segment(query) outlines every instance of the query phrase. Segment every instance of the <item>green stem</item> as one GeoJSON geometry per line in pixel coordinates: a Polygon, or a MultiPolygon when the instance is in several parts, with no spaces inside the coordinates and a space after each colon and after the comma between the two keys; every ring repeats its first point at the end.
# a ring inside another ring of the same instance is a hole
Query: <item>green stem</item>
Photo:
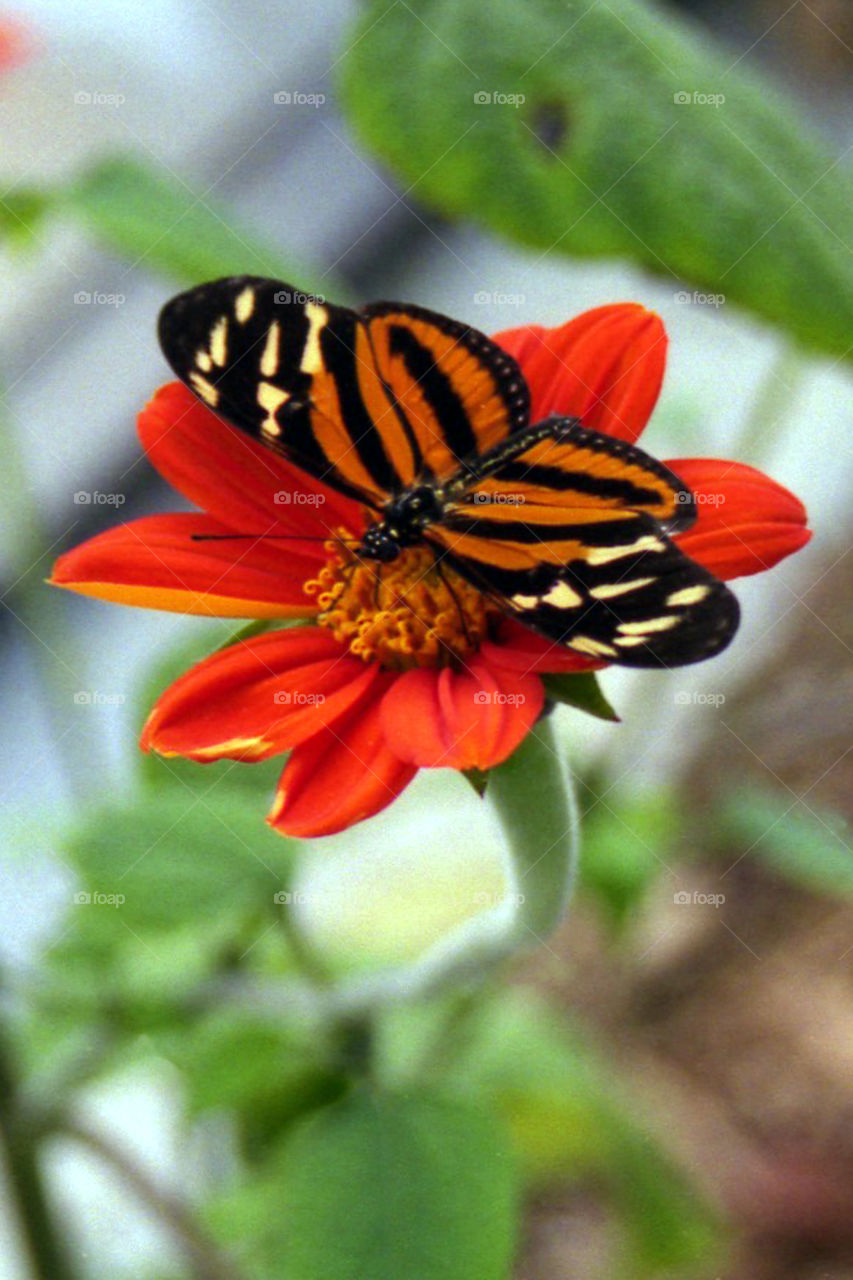
{"type": "Polygon", "coordinates": [[[10,1192],[33,1277],[37,1280],[74,1280],[74,1270],[61,1244],[61,1236],[48,1202],[39,1165],[37,1138],[20,1112],[17,1103],[17,1090],[12,1058],[0,1032],[0,1139],[10,1192]]]}
{"type": "Polygon", "coordinates": [[[517,945],[545,940],[556,928],[565,914],[571,895],[577,856],[578,822],[575,800],[567,769],[556,746],[550,719],[540,722],[510,759],[491,774],[489,796],[499,816],[506,836],[516,889],[520,899],[515,924],[517,945]]]}

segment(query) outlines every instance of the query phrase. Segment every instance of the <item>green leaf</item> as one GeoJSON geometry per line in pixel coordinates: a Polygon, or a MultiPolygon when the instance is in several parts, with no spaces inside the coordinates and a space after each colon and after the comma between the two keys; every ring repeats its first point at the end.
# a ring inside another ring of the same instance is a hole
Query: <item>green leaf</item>
{"type": "MultiPolygon", "coordinates": [[[[833,896],[853,896],[853,834],[847,821],[838,814],[802,804],[789,792],[756,791],[750,787],[728,798],[722,814],[722,826],[737,843],[737,849],[764,862],[776,871],[813,892],[833,896]]],[[[726,857],[732,851],[730,842],[726,849],[726,857]]]]}
{"type": "Polygon", "coordinates": [[[474,768],[463,771],[463,775],[480,799],[485,797],[487,791],[489,778],[489,771],[474,768]]]}
{"type": "Polygon", "coordinates": [[[72,910],[109,921],[110,917],[136,931],[161,930],[241,912],[266,915],[271,923],[275,918],[274,895],[291,874],[292,844],[265,827],[263,809],[249,793],[220,784],[201,796],[178,787],[159,791],[155,801],[148,797],[132,805],[109,807],[96,815],[68,841],[68,856],[80,870],[84,892],[91,894],[92,902],[73,903],[72,910]]]}
{"type": "Polygon", "coordinates": [[[606,698],[600,686],[596,673],[591,672],[544,675],[543,679],[547,698],[558,703],[571,706],[599,718],[613,722],[619,722],[620,718],[606,698]]]}
{"type": "Polygon", "coordinates": [[[226,275],[247,273],[291,280],[308,289],[312,276],[307,267],[281,256],[278,247],[247,230],[232,227],[227,212],[187,185],[137,160],[113,159],[100,162],[79,177],[66,194],[65,208],[113,251],[189,285],[226,275]]]}
{"type": "Polygon", "coordinates": [[[497,1110],[506,1123],[525,1180],[535,1188],[571,1180],[605,1188],[621,1220],[628,1256],[618,1273],[633,1275],[672,1267],[680,1274],[715,1257],[721,1242],[713,1217],[685,1176],[671,1161],[652,1134],[643,1128],[639,1104],[620,1085],[611,1061],[603,1061],[578,1031],[571,1029],[529,991],[515,991],[486,1002],[466,1030],[464,1049],[442,1077],[446,1087],[461,1088],[497,1110]]]}
{"type": "Polygon", "coordinates": [[[9,191],[0,201],[0,240],[7,244],[27,246],[37,239],[41,225],[45,218],[53,209],[55,201],[49,192],[31,188],[9,191]]]}
{"type": "Polygon", "coordinates": [[[606,803],[595,804],[584,820],[583,855],[580,866],[581,889],[594,895],[615,926],[622,925],[631,911],[639,905],[651,885],[657,880],[682,836],[684,819],[671,793],[662,788],[633,798],[624,794],[612,807],[606,803]]]}
{"type": "Polygon", "coordinates": [[[218,1213],[219,1230],[232,1239],[256,1233],[255,1245],[262,1274],[289,1280],[397,1280],[506,1280],[514,1244],[515,1192],[513,1168],[500,1125],[479,1109],[432,1094],[404,1095],[358,1091],[300,1124],[283,1147],[280,1160],[251,1198],[240,1197],[226,1214],[218,1213]]]}
{"type": "Polygon", "coordinates": [[[839,356],[849,355],[853,316],[853,259],[846,250],[853,185],[819,138],[804,127],[791,96],[776,92],[712,46],[702,31],[668,9],[638,0],[597,0],[567,7],[564,0],[495,0],[484,23],[476,6],[456,0],[416,0],[396,6],[373,0],[347,37],[342,90],[352,120],[365,143],[393,169],[414,197],[447,214],[465,215],[521,243],[551,253],[630,258],[680,288],[679,280],[738,303],[786,329],[803,343],[839,356]],[[725,102],[694,101],[693,95],[724,95],[725,102]]]}

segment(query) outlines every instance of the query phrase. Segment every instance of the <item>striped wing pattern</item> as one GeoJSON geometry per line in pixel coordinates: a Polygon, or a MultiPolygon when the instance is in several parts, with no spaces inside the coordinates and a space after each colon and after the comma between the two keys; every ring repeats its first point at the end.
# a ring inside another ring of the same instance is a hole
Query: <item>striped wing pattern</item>
{"type": "Polygon", "coordinates": [[[695,498],[670,471],[633,446],[582,427],[576,420],[554,418],[531,428],[481,462],[479,479],[460,478],[440,525],[431,526],[428,535],[446,562],[471,582],[497,598],[524,623],[556,642],[588,656],[633,666],[676,666],[713,656],[730,641],[738,624],[738,602],[725,586],[682,553],[668,535],[690,527],[695,519],[695,498]]]}
{"type": "Polygon", "coordinates": [[[738,603],[725,586],[681,553],[670,537],[695,521],[695,498],[669,470],[635,447],[585,428],[577,420],[561,417],[529,425],[529,393],[520,369],[508,354],[472,327],[418,307],[379,302],[358,312],[302,294],[284,282],[246,276],[215,281],[177,296],[160,313],[161,347],[180,378],[223,418],[314,476],[372,508],[380,521],[389,503],[414,486],[432,485],[442,512],[422,533],[439,558],[545,637],[585,655],[631,666],[675,666],[702,660],[725,648],[738,626],[738,603]]]}
{"type": "Polygon", "coordinates": [[[446,475],[528,422],[528,390],[515,361],[476,330],[423,309],[381,303],[360,313],[302,294],[284,282],[236,276],[211,283],[177,296],[162,310],[159,329],[161,345],[175,372],[217,413],[313,475],[377,508],[418,480],[446,475]]]}

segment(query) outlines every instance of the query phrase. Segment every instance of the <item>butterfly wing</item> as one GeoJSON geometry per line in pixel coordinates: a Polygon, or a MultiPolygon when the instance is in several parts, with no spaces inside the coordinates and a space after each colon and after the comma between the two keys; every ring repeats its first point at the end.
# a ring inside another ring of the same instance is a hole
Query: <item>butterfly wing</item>
{"type": "Polygon", "coordinates": [[[380,509],[390,497],[417,482],[454,473],[468,456],[477,457],[527,421],[527,387],[514,361],[483,335],[463,324],[416,307],[381,302],[359,313],[298,292],[285,282],[245,276],[220,279],[173,298],[162,311],[158,328],[162,349],[177,374],[208,405],[229,422],[331,485],[380,509]]]}
{"type": "Polygon", "coordinates": [[[667,534],[688,527],[696,517],[693,495],[664,467],[634,447],[587,430],[571,419],[554,419],[530,429],[483,460],[477,481],[461,474],[451,487],[453,494],[441,522],[430,527],[429,536],[444,561],[538,632],[587,656],[631,666],[677,666],[706,659],[728,645],[738,625],[737,600],[724,585],[683,554],[667,534]]]}
{"type": "Polygon", "coordinates": [[[529,422],[529,391],[515,359],[473,327],[420,307],[389,303],[375,303],[362,312],[380,377],[410,428],[418,454],[415,472],[408,483],[435,477],[442,480],[486,454],[529,422]]]}

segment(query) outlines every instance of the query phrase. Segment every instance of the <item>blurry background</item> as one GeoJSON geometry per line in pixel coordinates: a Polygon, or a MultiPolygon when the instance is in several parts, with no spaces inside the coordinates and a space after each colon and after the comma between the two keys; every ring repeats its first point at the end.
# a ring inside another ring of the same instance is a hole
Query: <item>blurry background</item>
{"type": "MultiPolygon", "coordinates": [[[[156,312],[175,288],[156,251],[124,254],[72,217],[29,218],[17,195],[79,176],[109,155],[135,158],[252,237],[250,271],[285,263],[295,284],[349,300],[412,299],[492,331],[525,323],[554,324],[587,307],[632,298],[662,313],[672,340],[663,397],[643,443],[655,456],[730,455],[763,468],[805,500],[817,536],[804,554],[736,587],[745,616],[738,642],[714,665],[663,677],[608,671],[602,681],[624,724],[609,726],[565,709],[558,727],[580,785],[588,861],[578,902],[559,936],[512,975],[566,1011],[607,1086],[622,1090],[639,1131],[706,1207],[730,1253],[697,1250],[696,1274],[744,1280],[842,1280],[853,1275],[853,926],[853,858],[847,826],[853,753],[849,710],[853,676],[849,576],[852,387],[841,362],[801,356],[781,335],[732,306],[679,302],[676,285],[614,260],[582,261],[514,248],[483,231],[437,218],[356,141],[335,100],[335,77],[356,6],[325,0],[317,5],[97,0],[34,1],[8,16],[20,28],[23,56],[0,83],[4,227],[27,241],[0,249],[0,320],[3,679],[0,683],[4,768],[0,828],[7,853],[0,876],[0,960],[9,976],[10,1007],[67,935],[75,874],[60,834],[93,806],[120,802],[136,785],[136,740],[153,671],[224,642],[233,626],[101,605],[42,587],[55,554],[120,519],[178,505],[139,454],[134,415],[167,373],[155,341],[156,312]],[[724,894],[721,907],[674,903],[676,891],[724,894]],[[318,105],[275,102],[281,93],[319,95],[318,105]]],[[[394,810],[348,836],[315,843],[297,873],[308,897],[304,925],[339,965],[357,968],[404,958],[468,916],[472,885],[501,885],[499,838],[461,778],[421,776],[394,810]]],[[[691,5],[736,64],[762,70],[846,163],[853,117],[853,16],[842,0],[691,5]]],[[[626,1223],[650,1252],[661,1201],[612,1188],[602,1154],[542,1150],[519,1278],[612,1276],[626,1223]]],[[[181,1073],[157,1043],[81,1093],[80,1103],[169,1188],[191,1162],[227,1183],[227,1142],[214,1124],[186,1155],[181,1073]]],[[[88,1276],[180,1275],[175,1247],[121,1180],[77,1146],[53,1144],[50,1176],[88,1276]]],[[[0,1277],[25,1277],[11,1222],[0,1219],[0,1277]]],[[[552,1112],[573,1093],[557,1073],[548,1086],[552,1112]]]]}

